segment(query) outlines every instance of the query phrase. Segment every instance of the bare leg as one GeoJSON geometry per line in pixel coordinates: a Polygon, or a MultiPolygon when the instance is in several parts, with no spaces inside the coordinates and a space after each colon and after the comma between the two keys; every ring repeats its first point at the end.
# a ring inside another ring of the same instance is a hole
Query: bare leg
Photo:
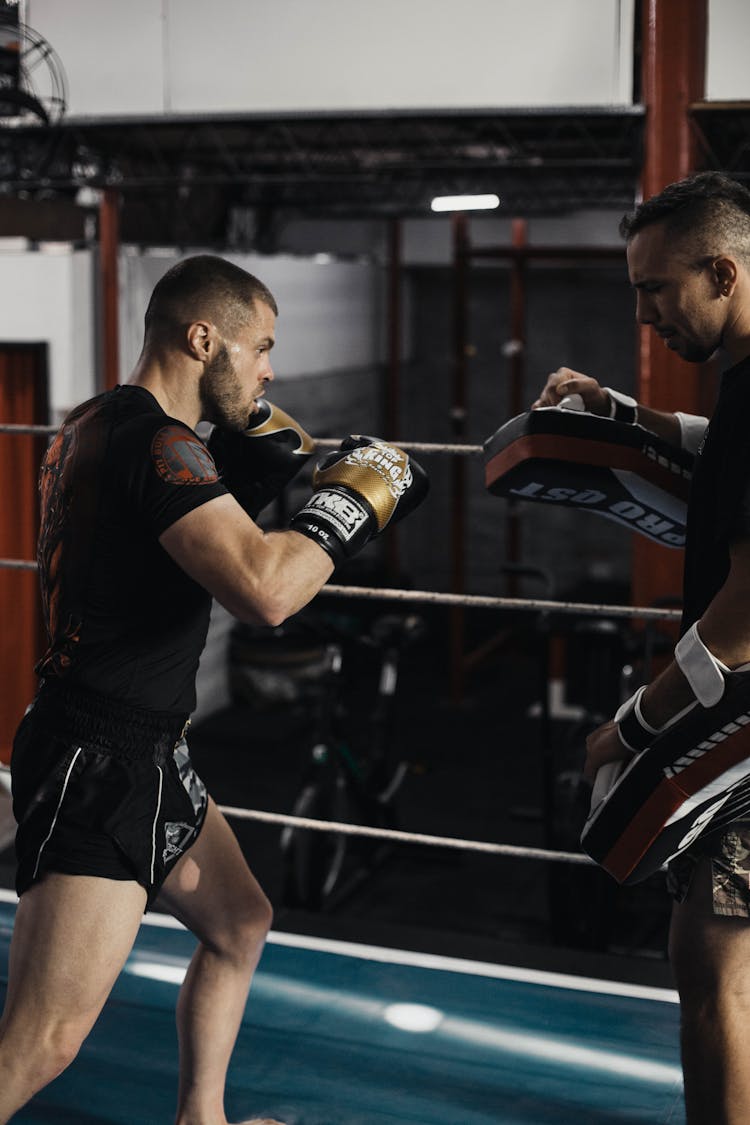
{"type": "Polygon", "coordinates": [[[710,861],[701,861],[686,902],[674,905],[670,937],[670,955],[681,1000],[681,1039],[688,1125],[746,1125],[750,1120],[750,1056],[747,1049],[747,1030],[750,1025],[750,919],[716,916],[712,913],[710,861]]]}
{"type": "Polygon", "coordinates": [[[20,897],[10,950],[8,987],[5,1008],[0,1024],[0,1124],[4,1123],[42,1087],[51,1081],[72,1061],[95,1021],[132,947],[146,903],[145,890],[134,882],[51,873],[20,897]]]}
{"type": "Polygon", "coordinates": [[[227,1069],[245,1008],[249,987],[271,923],[271,906],[248,867],[233,832],[211,800],[203,829],[195,845],[180,859],[164,885],[160,901],[195,934],[200,943],[192,959],[178,1001],[177,1018],[180,1053],[180,1082],[176,1125],[225,1125],[224,1096],[227,1069]]]}
{"type": "Polygon", "coordinates": [[[11,797],[3,782],[2,777],[0,777],[0,850],[2,850],[10,844],[14,839],[17,826],[13,814],[11,797]]]}

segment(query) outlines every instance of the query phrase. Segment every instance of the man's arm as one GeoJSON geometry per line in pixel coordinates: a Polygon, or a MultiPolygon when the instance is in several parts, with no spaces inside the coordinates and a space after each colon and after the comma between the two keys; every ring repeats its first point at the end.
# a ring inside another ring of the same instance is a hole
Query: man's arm
{"type": "MultiPolygon", "coordinates": [[[[562,367],[549,375],[541,393],[532,405],[532,409],[549,406],[558,406],[562,399],[571,394],[581,395],[585,409],[591,413],[602,416],[610,416],[612,401],[606,388],[602,387],[596,379],[566,367],[562,367]]],[[[638,421],[645,428],[675,445],[682,445],[682,429],[678,414],[658,411],[638,403],[638,421]]]]}
{"type": "Polygon", "coordinates": [[[233,497],[228,494],[213,499],[181,517],[160,536],[161,544],[179,566],[210,593],[233,615],[243,621],[276,626],[306,605],[327,581],[333,570],[333,563],[327,552],[305,536],[293,531],[263,532],[244,511],[233,497]]]}
{"type": "Polygon", "coordinates": [[[203,586],[240,620],[277,625],[310,601],[330,575],[334,567],[351,559],[374,537],[416,508],[428,494],[429,482],[421,466],[396,446],[372,438],[351,436],[319,462],[313,475],[313,494],[295,515],[288,531],[264,533],[231,495],[215,497],[179,518],[162,533],[159,541],[181,568],[203,586]]]}
{"type": "MultiPolygon", "coordinates": [[[[750,540],[746,539],[734,544],[730,551],[730,571],[724,584],[713,599],[698,623],[699,637],[712,655],[730,670],[750,662],[750,540]]],[[[694,701],[696,697],[677,663],[674,659],[645,690],[640,705],[643,719],[657,731],[694,701]]],[[[592,733],[587,740],[587,756],[585,776],[592,781],[599,767],[607,762],[626,759],[631,755],[621,742],[614,722],[608,722],[592,733]]]]}

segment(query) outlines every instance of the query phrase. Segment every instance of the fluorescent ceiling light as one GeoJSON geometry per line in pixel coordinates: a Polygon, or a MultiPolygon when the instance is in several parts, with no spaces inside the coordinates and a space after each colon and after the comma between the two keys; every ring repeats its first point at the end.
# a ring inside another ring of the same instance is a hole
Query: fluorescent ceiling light
{"type": "Polygon", "coordinates": [[[454,211],[473,210],[494,209],[498,207],[500,202],[499,197],[495,194],[485,194],[481,195],[445,196],[433,198],[431,205],[432,211],[454,211]]]}

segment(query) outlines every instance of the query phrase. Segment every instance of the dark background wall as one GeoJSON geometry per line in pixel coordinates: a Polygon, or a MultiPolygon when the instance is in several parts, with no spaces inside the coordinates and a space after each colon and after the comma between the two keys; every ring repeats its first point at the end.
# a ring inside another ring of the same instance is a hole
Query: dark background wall
{"type": "MultiPolygon", "coordinates": [[[[530,405],[550,371],[567,364],[627,392],[633,389],[635,327],[625,268],[594,265],[585,269],[534,267],[528,278],[527,340],[522,401],[530,405]]],[[[400,377],[400,435],[403,440],[448,443],[456,441],[451,424],[453,361],[452,274],[449,267],[413,267],[405,277],[405,335],[410,344],[400,377]]],[[[516,508],[521,526],[521,562],[549,571],[559,594],[588,580],[607,579],[627,583],[630,563],[630,533],[603,518],[527,503],[516,508]]],[[[510,337],[508,270],[500,268],[476,268],[471,272],[469,287],[468,339],[474,353],[468,364],[466,443],[479,445],[510,417],[510,364],[502,349],[510,337]]],[[[367,433],[383,420],[384,372],[369,370],[285,382],[278,392],[316,434],[333,436],[363,427],[367,433]]],[[[424,507],[397,530],[401,569],[415,588],[445,590],[450,584],[451,456],[428,454],[421,457],[431,477],[431,494],[424,507]]],[[[485,492],[482,458],[469,457],[466,472],[467,538],[467,592],[495,594],[504,592],[499,568],[508,556],[507,503],[485,492]]]]}

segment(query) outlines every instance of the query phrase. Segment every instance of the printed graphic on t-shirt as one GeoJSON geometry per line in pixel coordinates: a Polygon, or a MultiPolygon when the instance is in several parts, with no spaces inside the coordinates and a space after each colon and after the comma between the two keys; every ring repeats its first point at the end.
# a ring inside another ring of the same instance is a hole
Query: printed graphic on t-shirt
{"type": "Polygon", "coordinates": [[[48,450],[40,472],[40,500],[41,522],[38,551],[40,586],[44,614],[49,637],[57,642],[38,669],[42,676],[59,673],[71,663],[73,652],[80,638],[81,620],[71,605],[66,606],[67,596],[63,564],[64,554],[63,548],[68,526],[71,502],[71,480],[77,445],[78,433],[77,427],[71,424],[62,428],[48,450]]]}
{"type": "Polygon", "coordinates": [[[215,483],[218,479],[216,468],[210,453],[202,442],[183,427],[170,425],[159,430],[153,439],[152,448],[152,455],[155,467],[160,477],[168,483],[184,485],[215,483]]]}

